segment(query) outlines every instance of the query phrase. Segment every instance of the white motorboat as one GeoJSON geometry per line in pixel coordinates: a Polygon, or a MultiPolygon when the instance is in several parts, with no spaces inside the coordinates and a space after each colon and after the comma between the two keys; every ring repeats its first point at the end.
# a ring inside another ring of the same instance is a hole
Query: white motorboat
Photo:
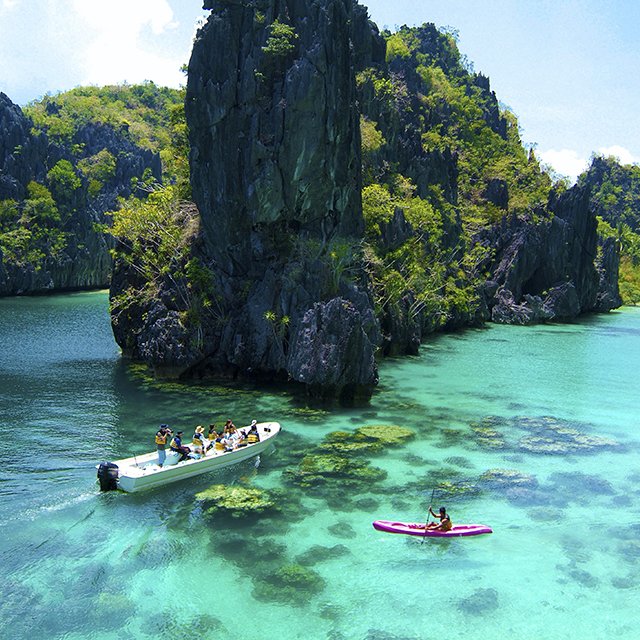
{"type": "MultiPolygon", "coordinates": [[[[219,451],[213,448],[203,456],[194,453],[186,460],[178,462],[180,455],[168,450],[164,465],[159,467],[157,451],[111,462],[104,462],[98,465],[98,478],[102,491],[118,489],[128,492],[134,492],[167,484],[233,465],[259,455],[272,445],[274,439],[281,430],[280,424],[276,422],[258,423],[259,442],[244,445],[229,451],[219,451]]],[[[194,445],[186,444],[192,451],[194,445]]]]}

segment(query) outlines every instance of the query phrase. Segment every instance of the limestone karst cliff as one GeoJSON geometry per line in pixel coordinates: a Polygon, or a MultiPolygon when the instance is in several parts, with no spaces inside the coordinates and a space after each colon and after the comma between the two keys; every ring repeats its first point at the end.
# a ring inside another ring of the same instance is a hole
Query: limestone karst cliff
{"type": "MultiPolygon", "coordinates": [[[[159,180],[161,176],[159,155],[135,145],[121,132],[106,124],[78,118],[70,138],[65,141],[53,141],[4,94],[0,92],[0,205],[2,212],[0,219],[0,295],[14,295],[73,289],[104,287],[108,285],[111,267],[108,241],[99,225],[105,223],[104,213],[117,207],[117,198],[132,193],[132,179],[141,179],[147,170],[159,180]],[[89,179],[97,171],[90,172],[105,157],[110,170],[100,172],[100,182],[89,179]]],[[[60,109],[55,98],[47,98],[46,108],[53,114],[60,109]]]]}
{"type": "Polygon", "coordinates": [[[209,0],[204,5],[212,13],[195,40],[189,67],[185,109],[190,139],[191,185],[195,209],[176,204],[176,216],[190,229],[167,274],[158,276],[153,295],[133,295],[140,284],[127,243],[114,275],[112,300],[128,300],[113,316],[114,332],[126,355],[149,363],[159,375],[245,377],[298,382],[313,395],[351,400],[369,396],[377,380],[376,358],[381,354],[415,353],[426,333],[488,321],[520,323],[570,319],[583,312],[608,310],[619,303],[616,287],[618,248],[614,241],[600,242],[587,188],[557,189],[531,152],[521,144],[515,115],[502,111],[486,77],[468,70],[451,36],[430,25],[380,34],[356,0],[209,0]]]}
{"type": "MultiPolygon", "coordinates": [[[[194,311],[191,295],[178,295],[181,283],[161,282],[158,296],[144,320],[130,309],[118,315],[113,328],[127,355],[149,361],[160,375],[189,371],[189,375],[255,376],[297,381],[317,396],[339,396],[346,400],[369,395],[378,378],[375,354],[381,338],[359,246],[362,236],[360,135],[354,71],[362,58],[369,58],[376,48],[381,57],[383,45],[361,6],[345,0],[290,0],[286,2],[213,2],[206,5],[212,14],[193,44],[185,106],[191,146],[191,182],[194,202],[198,206],[200,231],[188,264],[199,264],[209,279],[206,303],[194,311]]],[[[111,294],[121,295],[129,280],[124,263],[118,263],[111,294]]]]}

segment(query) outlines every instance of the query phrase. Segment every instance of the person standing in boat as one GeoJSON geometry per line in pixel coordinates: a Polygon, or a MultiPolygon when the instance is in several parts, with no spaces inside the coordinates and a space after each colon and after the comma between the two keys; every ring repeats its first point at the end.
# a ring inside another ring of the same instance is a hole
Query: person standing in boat
{"type": "Polygon", "coordinates": [[[158,466],[162,467],[165,461],[166,457],[166,452],[165,450],[168,436],[172,434],[172,432],[166,424],[162,424],[159,429],[156,433],[155,438],[155,442],[157,446],[158,456],[158,466]]]}
{"type": "Polygon", "coordinates": [[[182,444],[182,439],[183,431],[177,431],[170,444],[170,449],[175,452],[179,453],[181,457],[178,462],[189,459],[190,449],[182,444]]]}
{"type": "Polygon", "coordinates": [[[445,532],[451,530],[453,526],[449,515],[448,515],[444,506],[439,508],[439,512],[437,515],[432,509],[431,504],[428,511],[432,517],[439,518],[440,522],[438,523],[434,522],[426,524],[425,529],[436,530],[445,532]]]}

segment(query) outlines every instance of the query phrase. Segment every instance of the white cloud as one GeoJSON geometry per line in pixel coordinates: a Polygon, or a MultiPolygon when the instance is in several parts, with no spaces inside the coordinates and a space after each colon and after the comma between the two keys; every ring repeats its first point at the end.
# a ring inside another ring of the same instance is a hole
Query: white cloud
{"type": "Polygon", "coordinates": [[[588,168],[588,159],[583,157],[574,150],[570,149],[562,149],[560,150],[551,149],[544,151],[537,151],[536,154],[543,163],[550,165],[553,170],[559,174],[568,178],[574,182],[580,174],[588,168]]]}
{"type": "Polygon", "coordinates": [[[93,27],[106,33],[112,33],[121,32],[126,34],[139,33],[143,27],[150,25],[154,34],[161,34],[168,28],[172,28],[176,26],[173,16],[173,11],[166,0],[137,0],[133,2],[129,0],[111,0],[107,3],[88,2],[84,0],[73,0],[73,9],[93,27]]]}
{"type": "Polygon", "coordinates": [[[640,158],[634,155],[627,149],[619,145],[615,145],[608,147],[600,147],[597,152],[607,157],[612,156],[618,160],[622,164],[631,164],[640,163],[640,158]]]}
{"type": "Polygon", "coordinates": [[[174,56],[168,55],[163,48],[163,34],[177,27],[173,12],[167,0],[112,0],[107,3],[88,2],[84,0],[72,0],[72,6],[80,29],[91,34],[91,40],[85,52],[82,63],[83,77],[80,83],[103,85],[125,81],[134,82],[150,79],[161,85],[177,86],[183,79],[174,56]]]}
{"type": "Polygon", "coordinates": [[[1,0],[0,5],[0,15],[8,12],[14,9],[18,4],[18,0],[1,0]]]}
{"type": "MultiPolygon", "coordinates": [[[[587,170],[591,159],[582,156],[576,151],[572,149],[563,149],[559,150],[551,149],[545,151],[536,151],[537,156],[543,164],[549,165],[551,169],[560,175],[569,178],[573,183],[581,173],[587,170]]],[[[620,164],[640,164],[640,158],[636,156],[626,148],[619,145],[613,145],[609,147],[602,147],[598,148],[597,153],[606,157],[612,156],[617,159],[620,164]]]]}
{"type": "Polygon", "coordinates": [[[0,0],[0,90],[21,106],[48,93],[55,93],[83,85],[102,85],[126,82],[134,84],[150,79],[159,85],[177,87],[187,82],[179,67],[189,60],[194,25],[199,18],[209,14],[200,9],[201,2],[188,3],[182,0],[42,0],[0,0]]]}

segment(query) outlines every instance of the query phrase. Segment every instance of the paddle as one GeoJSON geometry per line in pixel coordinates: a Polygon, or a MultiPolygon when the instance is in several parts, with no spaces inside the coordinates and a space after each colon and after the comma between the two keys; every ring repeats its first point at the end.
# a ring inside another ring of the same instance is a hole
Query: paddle
{"type": "Polygon", "coordinates": [[[433,500],[435,491],[435,486],[432,491],[429,509],[427,514],[427,518],[424,531],[425,531],[425,534],[422,539],[421,544],[423,544],[425,540],[429,522],[430,516],[430,511],[433,504],[433,500]]]}

